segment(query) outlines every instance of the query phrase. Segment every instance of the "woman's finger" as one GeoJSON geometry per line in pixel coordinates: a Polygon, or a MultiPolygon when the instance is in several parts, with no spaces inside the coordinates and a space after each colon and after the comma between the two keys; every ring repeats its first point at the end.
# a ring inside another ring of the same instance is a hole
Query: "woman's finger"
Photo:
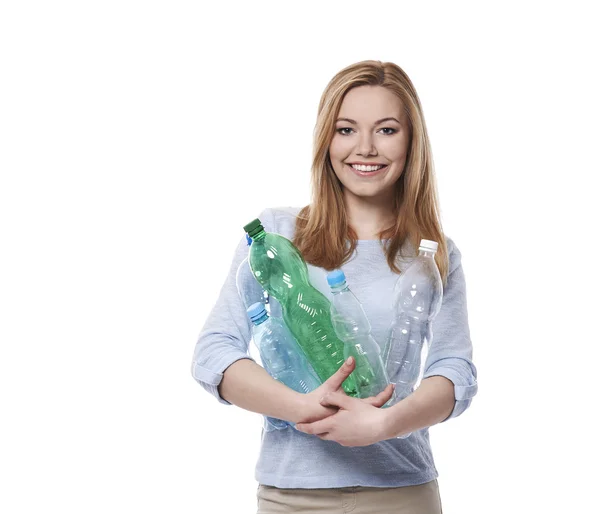
{"type": "Polygon", "coordinates": [[[394,388],[393,384],[388,384],[384,390],[376,396],[363,399],[364,402],[376,407],[380,407],[384,405],[392,398],[393,394],[394,388]]]}
{"type": "Polygon", "coordinates": [[[296,429],[304,433],[315,435],[326,433],[331,429],[331,422],[329,417],[324,419],[310,423],[296,423],[296,429]]]}
{"type": "Polygon", "coordinates": [[[342,365],[330,378],[326,380],[323,384],[328,391],[335,391],[340,388],[342,384],[354,370],[355,366],[355,362],[353,357],[349,357],[342,365]]]}
{"type": "Polygon", "coordinates": [[[327,394],[320,400],[320,404],[325,407],[336,407],[346,409],[348,410],[352,405],[357,400],[348,396],[343,392],[337,391],[339,392],[332,392],[327,394]]]}

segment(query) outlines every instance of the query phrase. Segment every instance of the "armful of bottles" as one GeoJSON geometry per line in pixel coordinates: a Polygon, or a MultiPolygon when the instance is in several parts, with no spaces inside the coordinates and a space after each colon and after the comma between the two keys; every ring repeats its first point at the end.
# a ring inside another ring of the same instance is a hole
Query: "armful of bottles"
{"type": "MultiPolygon", "coordinates": [[[[422,240],[418,255],[396,283],[394,298],[394,316],[383,352],[371,334],[371,327],[362,305],[347,285],[344,273],[340,269],[329,273],[327,278],[333,297],[331,302],[310,283],[307,266],[299,251],[290,240],[278,234],[266,232],[260,221],[256,219],[244,227],[249,247],[248,257],[240,264],[236,277],[236,284],[252,324],[253,339],[264,368],[272,377],[298,392],[307,393],[315,389],[335,373],[349,355],[355,358],[356,368],[342,386],[349,396],[364,398],[378,395],[390,381],[395,385],[394,396],[385,407],[393,405],[411,393],[419,384],[432,335],[431,322],[441,307],[442,295],[442,282],[434,257],[437,247],[435,242],[422,240]]],[[[264,430],[284,429],[292,425],[286,421],[265,417],[264,430]]]]}

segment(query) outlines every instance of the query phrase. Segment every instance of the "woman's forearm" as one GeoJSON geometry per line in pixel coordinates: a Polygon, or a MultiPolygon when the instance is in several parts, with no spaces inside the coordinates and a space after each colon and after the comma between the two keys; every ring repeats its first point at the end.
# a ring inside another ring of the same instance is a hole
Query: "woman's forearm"
{"type": "Polygon", "coordinates": [[[229,366],[225,371],[221,382],[218,387],[220,396],[232,404],[247,410],[276,418],[294,422],[298,422],[302,409],[303,395],[295,391],[274,379],[260,366],[249,359],[240,359],[229,366]]]}
{"type": "Polygon", "coordinates": [[[390,438],[410,433],[416,430],[434,425],[446,419],[452,412],[455,404],[454,389],[454,384],[446,378],[441,376],[433,376],[423,380],[417,390],[409,396],[392,407],[387,409],[387,425],[386,432],[390,438]]]}

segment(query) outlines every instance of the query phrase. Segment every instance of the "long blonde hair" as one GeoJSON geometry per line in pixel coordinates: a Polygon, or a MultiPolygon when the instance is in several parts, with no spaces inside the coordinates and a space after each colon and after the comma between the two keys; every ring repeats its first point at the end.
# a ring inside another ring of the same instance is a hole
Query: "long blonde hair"
{"type": "Polygon", "coordinates": [[[449,266],[446,241],[442,230],[431,149],[421,105],[414,86],[404,71],[394,63],[368,60],[348,66],[335,75],[326,88],[320,101],[315,129],[311,179],[312,193],[311,204],[303,208],[298,215],[294,242],[308,263],[331,270],[339,267],[350,258],[357,246],[357,235],[348,222],[341,183],[335,174],[329,157],[329,147],[335,132],[335,124],[345,95],[353,88],[366,85],[384,87],[398,96],[403,104],[410,125],[410,142],[405,168],[397,183],[394,208],[396,212],[395,224],[379,234],[381,240],[387,239],[385,249],[389,268],[397,273],[401,272],[397,264],[397,257],[415,257],[421,239],[429,239],[439,242],[435,259],[445,284],[449,266]],[[410,241],[415,255],[402,255],[404,240],[410,241]]]}

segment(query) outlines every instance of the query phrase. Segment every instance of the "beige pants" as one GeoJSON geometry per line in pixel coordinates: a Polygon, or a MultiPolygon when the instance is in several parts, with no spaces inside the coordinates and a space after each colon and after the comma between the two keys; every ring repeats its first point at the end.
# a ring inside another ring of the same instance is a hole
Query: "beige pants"
{"type": "Polygon", "coordinates": [[[271,486],[259,485],[257,494],[258,500],[258,514],[300,513],[329,514],[442,514],[437,479],[427,483],[415,486],[383,488],[359,486],[327,489],[281,489],[271,486]]]}

